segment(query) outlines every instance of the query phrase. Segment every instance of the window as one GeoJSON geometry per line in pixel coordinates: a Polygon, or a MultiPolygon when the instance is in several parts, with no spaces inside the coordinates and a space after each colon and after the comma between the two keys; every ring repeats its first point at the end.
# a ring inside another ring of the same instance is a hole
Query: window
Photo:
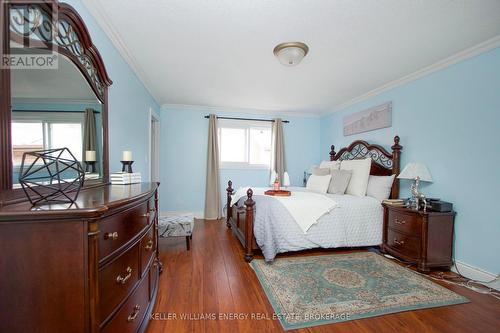
{"type": "MultiPolygon", "coordinates": [[[[47,149],[67,147],[79,161],[82,157],[83,147],[83,113],[63,112],[12,112],[12,135],[13,163],[14,167],[19,167],[22,162],[22,157],[25,152],[47,149]]],[[[28,159],[27,162],[33,162],[28,159]]]]}
{"type": "Polygon", "coordinates": [[[220,166],[223,168],[257,168],[270,169],[271,157],[272,132],[271,123],[264,122],[220,120],[218,122],[219,127],[218,131],[220,155],[220,166]]]}

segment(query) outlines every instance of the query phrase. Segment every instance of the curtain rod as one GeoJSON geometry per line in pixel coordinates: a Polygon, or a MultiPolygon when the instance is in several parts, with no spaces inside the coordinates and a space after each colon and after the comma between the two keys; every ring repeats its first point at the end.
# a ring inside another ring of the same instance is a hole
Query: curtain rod
{"type": "MultiPolygon", "coordinates": [[[[222,117],[218,116],[215,118],[219,119],[234,120],[254,121],[270,122],[274,122],[274,120],[272,119],[266,119],[252,118],[248,118],[230,117],[222,117]]],[[[283,123],[288,123],[291,121],[286,120],[282,120],[283,123]]],[[[203,117],[209,119],[209,115],[207,115],[203,117]]]]}
{"type": "MultiPolygon", "coordinates": [[[[44,112],[63,113],[85,113],[85,111],[73,111],[55,110],[18,110],[12,109],[12,112],[44,112]]],[[[96,114],[98,114],[101,112],[94,110],[95,115],[96,114]]]]}

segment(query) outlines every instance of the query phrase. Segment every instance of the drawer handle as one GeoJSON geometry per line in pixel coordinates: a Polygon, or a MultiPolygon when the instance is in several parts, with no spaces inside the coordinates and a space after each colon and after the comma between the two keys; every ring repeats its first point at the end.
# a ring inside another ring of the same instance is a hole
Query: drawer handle
{"type": "Polygon", "coordinates": [[[128,316],[127,321],[130,322],[134,321],[137,317],[140,311],[140,307],[139,305],[135,305],[133,313],[128,316]]]}
{"type": "Polygon", "coordinates": [[[405,220],[401,220],[396,217],[396,220],[394,222],[397,224],[406,224],[406,221],[405,220]]]}
{"type": "Polygon", "coordinates": [[[396,245],[403,246],[405,242],[403,241],[399,241],[396,239],[394,239],[394,242],[396,245]]]}
{"type": "Polygon", "coordinates": [[[142,215],[142,217],[144,217],[148,219],[150,218],[150,213],[149,212],[142,215]]]}
{"type": "Polygon", "coordinates": [[[149,240],[147,243],[147,245],[143,248],[147,251],[150,251],[152,249],[153,245],[153,240],[149,240]]]}
{"type": "Polygon", "coordinates": [[[106,240],[110,239],[111,240],[116,240],[118,237],[118,233],[116,232],[109,232],[104,234],[104,239],[106,240]]]}
{"type": "Polygon", "coordinates": [[[124,284],[128,281],[132,274],[132,269],[129,265],[126,270],[127,276],[126,274],[123,278],[121,275],[117,276],[116,281],[116,282],[120,284],[124,284]]]}
{"type": "Polygon", "coordinates": [[[406,222],[405,220],[401,220],[397,218],[395,219],[395,223],[400,225],[404,225],[406,222]]]}

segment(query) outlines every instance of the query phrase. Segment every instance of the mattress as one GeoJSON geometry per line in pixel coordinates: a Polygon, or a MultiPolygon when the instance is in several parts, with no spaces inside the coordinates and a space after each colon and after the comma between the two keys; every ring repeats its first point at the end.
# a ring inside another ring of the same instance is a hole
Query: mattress
{"type": "MultiPolygon", "coordinates": [[[[263,195],[254,195],[253,198],[256,203],[256,210],[254,216],[254,235],[258,244],[261,249],[266,261],[272,261],[275,257],[279,253],[315,248],[326,248],[349,247],[372,246],[381,244],[382,240],[383,208],[378,200],[369,196],[359,197],[348,195],[339,195],[325,194],[338,203],[338,207],[323,216],[304,234],[286,208],[278,201],[271,197],[263,195]]],[[[240,197],[237,205],[242,206],[246,197],[240,197]]],[[[292,188],[291,191],[307,191],[303,188],[292,188]]]]}

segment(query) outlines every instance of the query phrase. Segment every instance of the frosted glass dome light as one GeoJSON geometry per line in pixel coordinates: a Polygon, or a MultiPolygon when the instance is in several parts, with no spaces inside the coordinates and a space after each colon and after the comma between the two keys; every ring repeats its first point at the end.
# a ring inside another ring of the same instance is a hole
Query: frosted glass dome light
{"type": "Polygon", "coordinates": [[[299,42],[289,42],[285,43],[280,43],[275,47],[273,52],[280,62],[281,63],[286,66],[294,66],[300,63],[307,54],[309,50],[308,46],[306,44],[299,42]]]}

